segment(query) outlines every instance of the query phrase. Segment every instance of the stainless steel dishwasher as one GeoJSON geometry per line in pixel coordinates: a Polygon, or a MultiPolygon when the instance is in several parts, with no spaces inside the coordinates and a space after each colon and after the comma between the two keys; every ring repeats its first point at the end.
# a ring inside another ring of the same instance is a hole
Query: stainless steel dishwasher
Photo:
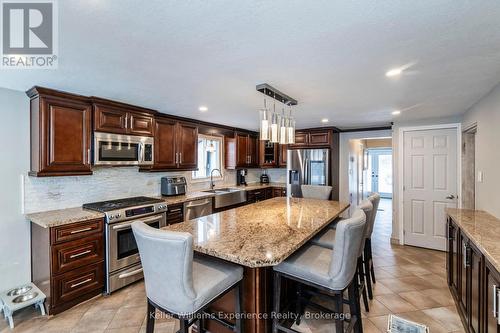
{"type": "Polygon", "coordinates": [[[212,198],[207,198],[203,199],[190,201],[184,203],[184,220],[186,221],[200,217],[212,214],[212,198]]]}

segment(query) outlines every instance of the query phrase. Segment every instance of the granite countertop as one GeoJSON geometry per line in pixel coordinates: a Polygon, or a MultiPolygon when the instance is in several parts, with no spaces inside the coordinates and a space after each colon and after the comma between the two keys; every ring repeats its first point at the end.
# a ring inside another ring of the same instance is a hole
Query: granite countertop
{"type": "Polygon", "coordinates": [[[445,211],[467,236],[485,256],[488,261],[500,272],[500,244],[499,240],[500,234],[500,220],[484,211],[449,208],[445,211]]]}
{"type": "Polygon", "coordinates": [[[216,257],[249,267],[261,267],[277,265],[289,256],[348,208],[350,204],[333,201],[311,199],[279,197],[217,213],[189,221],[168,226],[163,229],[191,233],[193,237],[195,251],[216,257]]]}
{"type": "Polygon", "coordinates": [[[270,183],[266,184],[256,183],[247,183],[249,184],[245,186],[243,185],[237,186],[233,186],[231,187],[244,189],[247,191],[248,191],[267,188],[271,187],[275,187],[286,188],[286,183],[270,183]]]}
{"type": "Polygon", "coordinates": [[[71,208],[56,210],[27,214],[26,218],[32,222],[44,228],[54,227],[66,224],[101,218],[105,217],[103,213],[93,211],[84,209],[81,207],[74,207],[76,208],[71,208]]]}

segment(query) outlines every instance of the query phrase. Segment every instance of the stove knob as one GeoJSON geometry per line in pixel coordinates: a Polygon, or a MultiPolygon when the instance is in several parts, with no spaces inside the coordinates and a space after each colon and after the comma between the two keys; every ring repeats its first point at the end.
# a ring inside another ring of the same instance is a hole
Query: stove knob
{"type": "Polygon", "coordinates": [[[115,219],[117,219],[121,217],[121,214],[119,213],[115,215],[115,219]]]}
{"type": "Polygon", "coordinates": [[[108,220],[112,220],[114,218],[111,214],[108,218],[110,219],[108,220]]]}

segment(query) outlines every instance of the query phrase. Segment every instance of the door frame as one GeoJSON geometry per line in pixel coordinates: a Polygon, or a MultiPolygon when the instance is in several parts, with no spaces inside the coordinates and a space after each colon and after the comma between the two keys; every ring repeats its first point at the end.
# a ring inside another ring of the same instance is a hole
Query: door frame
{"type": "Polygon", "coordinates": [[[462,130],[462,123],[448,123],[446,124],[400,127],[398,133],[398,171],[397,175],[398,179],[398,224],[400,245],[404,245],[405,241],[404,237],[405,233],[404,212],[404,156],[405,152],[404,147],[404,136],[405,132],[442,129],[455,129],[457,136],[457,188],[458,198],[457,202],[458,208],[461,208],[461,201],[462,193],[461,189],[462,177],[461,154],[462,130]]]}

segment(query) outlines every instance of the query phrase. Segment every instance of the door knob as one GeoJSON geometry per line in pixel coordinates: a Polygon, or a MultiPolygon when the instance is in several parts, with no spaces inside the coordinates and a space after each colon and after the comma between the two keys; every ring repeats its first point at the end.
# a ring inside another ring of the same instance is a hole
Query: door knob
{"type": "Polygon", "coordinates": [[[450,195],[445,198],[447,199],[451,199],[449,200],[455,199],[455,196],[454,195],[450,195]]]}

